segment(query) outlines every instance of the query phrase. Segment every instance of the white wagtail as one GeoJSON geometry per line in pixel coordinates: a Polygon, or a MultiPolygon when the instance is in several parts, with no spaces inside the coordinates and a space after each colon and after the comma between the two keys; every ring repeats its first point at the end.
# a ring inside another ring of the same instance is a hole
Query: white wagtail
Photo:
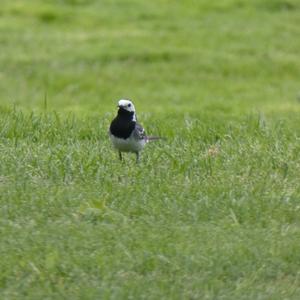
{"type": "Polygon", "coordinates": [[[118,111],[117,115],[113,120],[110,125],[109,132],[110,138],[115,149],[118,150],[120,160],[122,160],[122,152],[131,152],[136,154],[137,162],[139,159],[139,153],[150,140],[161,139],[158,137],[148,137],[145,132],[144,128],[138,123],[135,111],[135,107],[131,101],[122,99],[118,103],[118,111]]]}

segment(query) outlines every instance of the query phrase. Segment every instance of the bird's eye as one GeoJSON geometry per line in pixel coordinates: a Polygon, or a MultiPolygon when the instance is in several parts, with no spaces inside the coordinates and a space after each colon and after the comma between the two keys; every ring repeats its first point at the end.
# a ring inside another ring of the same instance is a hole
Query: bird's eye
{"type": "Polygon", "coordinates": [[[128,104],[128,107],[131,107],[131,104],[128,104]]]}

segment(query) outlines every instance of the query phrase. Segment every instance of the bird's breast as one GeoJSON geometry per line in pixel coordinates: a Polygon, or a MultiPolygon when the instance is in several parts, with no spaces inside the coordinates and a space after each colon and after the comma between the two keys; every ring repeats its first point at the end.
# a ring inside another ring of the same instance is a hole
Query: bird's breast
{"type": "Polygon", "coordinates": [[[132,135],[125,139],[123,138],[118,137],[112,134],[110,134],[110,138],[113,145],[117,150],[124,152],[138,152],[142,150],[146,143],[146,140],[139,140],[135,139],[132,135]]]}

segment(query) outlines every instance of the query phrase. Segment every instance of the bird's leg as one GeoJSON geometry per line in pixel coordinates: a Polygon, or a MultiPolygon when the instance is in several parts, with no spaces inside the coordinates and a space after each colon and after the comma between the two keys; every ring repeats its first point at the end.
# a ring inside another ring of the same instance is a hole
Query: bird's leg
{"type": "Polygon", "coordinates": [[[139,163],[139,152],[135,152],[136,156],[136,162],[139,163]]]}
{"type": "Polygon", "coordinates": [[[120,161],[124,160],[122,158],[122,154],[120,150],[119,153],[119,157],[120,161]]]}

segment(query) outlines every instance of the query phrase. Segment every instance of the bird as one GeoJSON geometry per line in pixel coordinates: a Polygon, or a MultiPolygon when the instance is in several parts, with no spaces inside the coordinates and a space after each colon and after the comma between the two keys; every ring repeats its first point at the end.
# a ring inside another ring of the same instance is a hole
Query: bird
{"type": "Polygon", "coordinates": [[[123,160],[122,156],[122,152],[130,152],[136,154],[136,161],[139,162],[140,152],[144,147],[150,140],[156,140],[161,138],[152,136],[154,137],[147,136],[144,128],[137,122],[137,118],[135,108],[133,102],[127,99],[120,99],[117,106],[118,110],[117,115],[112,121],[109,128],[109,134],[113,147],[118,151],[120,160],[123,160]]]}

